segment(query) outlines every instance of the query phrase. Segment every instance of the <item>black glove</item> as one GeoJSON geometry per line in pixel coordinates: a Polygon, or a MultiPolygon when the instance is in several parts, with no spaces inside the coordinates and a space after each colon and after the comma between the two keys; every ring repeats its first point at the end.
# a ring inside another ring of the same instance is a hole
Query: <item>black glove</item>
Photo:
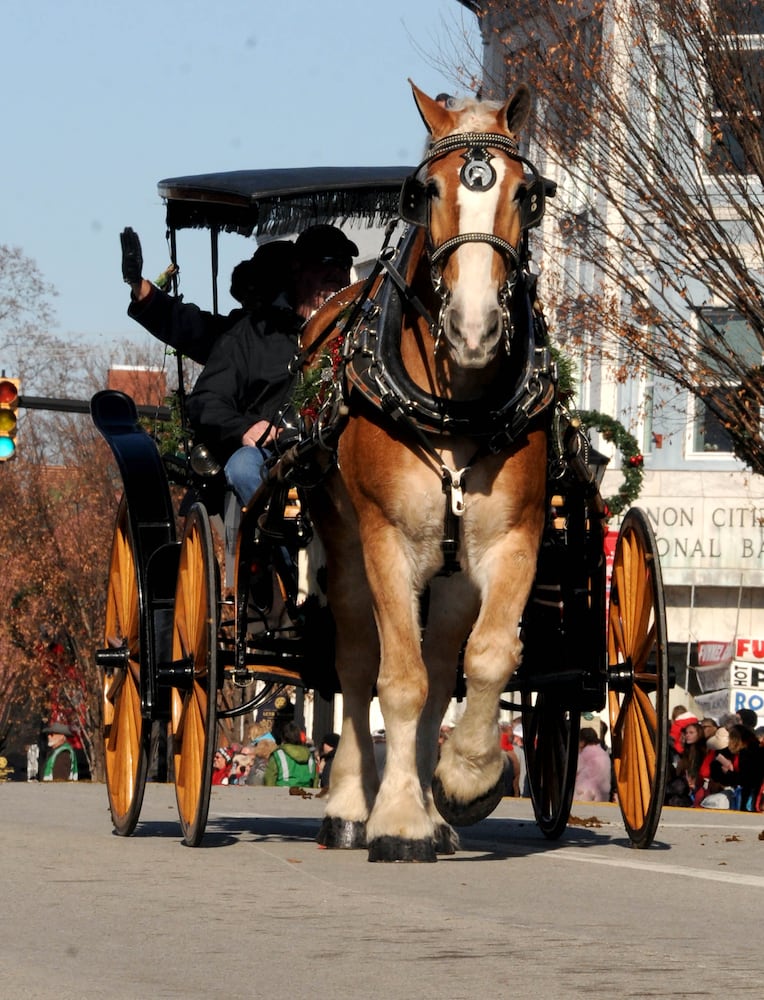
{"type": "Polygon", "coordinates": [[[122,274],[125,282],[132,285],[141,281],[143,269],[143,262],[141,244],[138,236],[132,228],[126,227],[120,235],[122,254],[122,274]]]}

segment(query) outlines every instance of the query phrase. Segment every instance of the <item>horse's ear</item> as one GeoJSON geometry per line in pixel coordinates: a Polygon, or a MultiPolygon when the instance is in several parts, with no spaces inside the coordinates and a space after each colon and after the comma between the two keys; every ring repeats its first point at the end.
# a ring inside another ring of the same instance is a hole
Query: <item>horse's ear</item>
{"type": "Polygon", "coordinates": [[[515,93],[506,105],[506,116],[507,126],[511,134],[516,134],[523,126],[529,117],[531,106],[531,96],[529,88],[525,84],[521,84],[518,88],[515,93]]]}
{"type": "Polygon", "coordinates": [[[440,104],[416,87],[410,77],[408,81],[411,86],[415,101],[420,114],[429,133],[436,136],[443,136],[453,128],[451,113],[440,104]]]}

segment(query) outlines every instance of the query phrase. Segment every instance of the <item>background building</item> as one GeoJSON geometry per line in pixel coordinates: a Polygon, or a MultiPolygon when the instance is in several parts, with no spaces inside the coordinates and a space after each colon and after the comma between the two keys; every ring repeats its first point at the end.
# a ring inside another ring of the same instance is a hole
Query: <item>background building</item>
{"type": "MultiPolygon", "coordinates": [[[[678,676],[673,702],[717,684],[722,691],[713,705],[752,706],[764,722],[764,677],[755,664],[764,661],[764,481],[736,456],[729,420],[720,420],[713,396],[729,395],[733,376],[723,354],[761,381],[762,345],[745,311],[735,307],[736,281],[698,280],[698,269],[681,259],[670,235],[703,217],[719,235],[719,253],[706,249],[709,261],[724,256],[731,228],[738,234],[732,244],[747,272],[762,291],[761,236],[744,212],[761,196],[761,157],[745,155],[735,137],[741,116],[750,115],[761,155],[762,46],[764,37],[764,10],[760,3],[668,1],[661,10],[675,18],[698,18],[698,47],[702,52],[706,16],[737,30],[713,41],[713,57],[729,38],[745,93],[710,101],[710,110],[694,101],[697,68],[687,54],[695,43],[688,28],[674,32],[670,18],[655,10],[654,21],[632,26],[621,0],[503,4],[482,0],[459,0],[478,17],[484,43],[482,96],[505,98],[521,79],[530,79],[536,92],[531,144],[523,151],[559,188],[533,244],[552,334],[575,362],[578,408],[615,416],[636,438],[643,453],[645,474],[638,504],[646,511],[655,530],[663,571],[672,662],[678,676]],[[633,295],[627,306],[623,283],[608,281],[600,262],[620,259],[633,289],[642,289],[645,336],[650,337],[650,301],[665,314],[667,300],[686,342],[675,346],[676,360],[661,371],[618,346],[604,351],[596,304],[606,302],[633,325],[633,295]],[[654,185],[660,182],[661,163],[695,194],[685,214],[664,212],[651,246],[639,256],[629,254],[628,226],[649,226],[651,198],[633,182],[642,167],[635,162],[650,144],[661,149],[650,169],[654,185]],[[688,265],[682,294],[671,297],[659,284],[673,263],[677,266],[688,265]],[[715,675],[686,669],[698,663],[698,643],[718,644],[715,675]],[[644,114],[645,148],[621,127],[624,117],[644,114]],[[702,398],[685,388],[694,365],[710,387],[702,398]],[[672,122],[666,121],[672,106],[678,134],[687,136],[686,155],[672,147],[672,122]],[[600,129],[590,109],[598,100],[613,119],[600,129]],[[561,121],[566,85],[571,103],[569,121],[561,121]],[[592,116],[577,113],[579,99],[592,116]],[[634,40],[648,39],[644,51],[634,40]],[[719,343],[720,355],[707,347],[719,343]]],[[[619,454],[596,432],[592,443],[611,458],[602,493],[616,493],[623,478],[619,454]]]]}

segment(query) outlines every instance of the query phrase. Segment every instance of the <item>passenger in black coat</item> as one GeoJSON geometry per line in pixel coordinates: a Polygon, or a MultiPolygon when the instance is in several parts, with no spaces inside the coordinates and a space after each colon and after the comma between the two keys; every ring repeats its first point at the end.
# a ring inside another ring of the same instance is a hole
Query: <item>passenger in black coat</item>
{"type": "Polygon", "coordinates": [[[288,365],[297,353],[300,330],[305,322],[327,298],[349,284],[352,259],[358,252],[358,247],[335,226],[313,226],[301,234],[295,244],[297,260],[292,294],[282,292],[259,312],[241,320],[214,344],[207,363],[188,401],[188,413],[197,441],[205,444],[225,470],[226,479],[233,487],[242,505],[247,504],[262,481],[263,468],[269,448],[282,431],[293,382],[288,365]]]}
{"type": "MultiPolygon", "coordinates": [[[[150,282],[142,276],[143,260],[138,235],[128,229],[122,233],[123,255],[123,276],[132,291],[127,314],[159,340],[200,364],[206,364],[214,345],[223,333],[231,329],[251,312],[256,312],[272,301],[277,291],[289,293],[296,260],[295,244],[288,240],[273,241],[258,247],[252,258],[240,262],[232,272],[230,294],[241,306],[224,315],[203,310],[193,303],[186,303],[182,297],[168,294],[164,288],[150,282]]],[[[178,271],[172,266],[163,274],[161,284],[169,284],[169,278],[178,271]]]]}

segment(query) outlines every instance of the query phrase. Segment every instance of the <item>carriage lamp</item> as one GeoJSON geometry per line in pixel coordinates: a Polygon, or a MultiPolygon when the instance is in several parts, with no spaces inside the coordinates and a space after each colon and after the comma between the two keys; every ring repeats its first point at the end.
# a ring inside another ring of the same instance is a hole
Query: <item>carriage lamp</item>
{"type": "Polygon", "coordinates": [[[191,452],[190,459],[191,467],[196,474],[205,478],[215,476],[221,471],[222,467],[217,461],[205,445],[199,444],[194,447],[191,452]]]}
{"type": "Polygon", "coordinates": [[[602,484],[610,459],[606,456],[594,448],[590,446],[588,450],[588,464],[593,474],[596,485],[599,491],[602,484]]]}
{"type": "Polygon", "coordinates": [[[0,382],[0,462],[5,462],[15,457],[17,449],[15,440],[17,425],[17,417],[16,413],[19,403],[19,394],[20,380],[13,378],[7,378],[3,372],[0,382]]]}

